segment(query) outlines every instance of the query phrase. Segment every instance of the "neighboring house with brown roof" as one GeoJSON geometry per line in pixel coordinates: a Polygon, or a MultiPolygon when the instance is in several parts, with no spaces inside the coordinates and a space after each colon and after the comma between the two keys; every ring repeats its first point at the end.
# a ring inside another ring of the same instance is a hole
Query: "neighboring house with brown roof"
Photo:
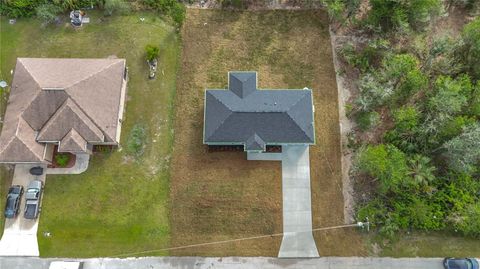
{"type": "Polygon", "coordinates": [[[51,163],[53,156],[54,147],[57,146],[59,152],[69,152],[74,154],[91,153],[93,145],[119,145],[126,90],[126,64],[125,59],[64,59],[42,58],[18,58],[15,69],[0,139],[0,163],[51,163]]]}

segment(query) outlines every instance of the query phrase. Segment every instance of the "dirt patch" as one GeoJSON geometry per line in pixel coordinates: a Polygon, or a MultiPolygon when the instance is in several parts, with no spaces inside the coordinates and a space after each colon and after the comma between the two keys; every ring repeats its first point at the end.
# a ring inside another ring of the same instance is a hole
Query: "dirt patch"
{"type": "MultiPolygon", "coordinates": [[[[233,70],[250,70],[259,71],[259,88],[312,88],[314,92],[316,135],[317,144],[310,149],[312,186],[312,208],[314,228],[344,224],[344,208],[342,188],[341,153],[337,90],[326,14],[322,11],[234,11],[188,9],[183,35],[182,69],[179,73],[176,106],[175,139],[171,178],[171,245],[175,246],[269,234],[282,232],[281,166],[279,162],[261,162],[247,161],[244,152],[210,152],[202,143],[204,88],[227,88],[227,72],[233,70]]],[[[281,239],[277,237],[174,251],[170,255],[241,256],[277,256],[281,239]]],[[[358,232],[347,229],[314,233],[315,239],[321,255],[352,256],[364,255],[365,251],[358,232]]]]}

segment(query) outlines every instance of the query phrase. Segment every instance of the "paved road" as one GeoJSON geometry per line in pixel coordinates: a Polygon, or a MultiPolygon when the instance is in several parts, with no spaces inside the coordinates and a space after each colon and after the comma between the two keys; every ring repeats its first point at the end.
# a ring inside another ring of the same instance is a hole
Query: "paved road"
{"type": "MultiPolygon", "coordinates": [[[[0,256],[39,256],[37,240],[38,218],[35,220],[31,220],[23,218],[25,203],[24,193],[21,200],[20,213],[15,219],[6,219],[3,236],[0,242],[0,256]]],[[[45,182],[45,173],[41,176],[34,176],[29,173],[30,168],[39,165],[29,164],[16,164],[12,184],[13,185],[20,185],[24,186],[25,191],[28,184],[31,180],[38,179],[45,182]]],[[[1,266],[0,269],[4,269],[1,266]]]]}
{"type": "MultiPolygon", "coordinates": [[[[148,258],[138,258],[116,259],[105,258],[101,259],[90,259],[84,260],[84,269],[171,269],[175,268],[190,269],[270,269],[284,268],[289,269],[383,269],[442,269],[442,258],[404,258],[400,259],[386,258],[368,258],[350,257],[346,258],[330,257],[307,259],[283,259],[260,257],[252,257],[248,258],[244,257],[211,258],[197,257],[150,257],[148,258]]],[[[56,259],[24,258],[4,257],[0,259],[0,269],[48,269],[49,263],[56,259]]]]}

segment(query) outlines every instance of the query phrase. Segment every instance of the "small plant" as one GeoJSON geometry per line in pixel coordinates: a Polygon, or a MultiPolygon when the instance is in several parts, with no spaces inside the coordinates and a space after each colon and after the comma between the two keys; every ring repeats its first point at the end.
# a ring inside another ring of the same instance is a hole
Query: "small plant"
{"type": "Polygon", "coordinates": [[[138,124],[133,127],[133,128],[128,138],[127,143],[126,149],[128,153],[133,155],[138,158],[139,157],[144,153],[145,144],[146,140],[146,131],[144,127],[138,124]]]}
{"type": "Polygon", "coordinates": [[[146,46],[146,50],[147,60],[150,62],[154,61],[158,56],[159,54],[159,47],[154,45],[150,45],[150,44],[146,46]]]}
{"type": "Polygon", "coordinates": [[[57,14],[61,12],[62,10],[61,8],[53,4],[47,4],[49,3],[45,4],[42,4],[36,7],[36,13],[37,17],[41,19],[47,24],[54,22],[57,17],[57,14]]]}
{"type": "Polygon", "coordinates": [[[360,130],[364,131],[368,130],[377,125],[380,119],[379,115],[376,111],[372,111],[370,112],[360,112],[357,117],[356,120],[360,130]]]}
{"type": "Polygon", "coordinates": [[[60,154],[55,155],[55,160],[56,162],[59,167],[66,167],[70,160],[70,156],[71,155],[62,153],[63,154],[58,153],[60,154]]]}

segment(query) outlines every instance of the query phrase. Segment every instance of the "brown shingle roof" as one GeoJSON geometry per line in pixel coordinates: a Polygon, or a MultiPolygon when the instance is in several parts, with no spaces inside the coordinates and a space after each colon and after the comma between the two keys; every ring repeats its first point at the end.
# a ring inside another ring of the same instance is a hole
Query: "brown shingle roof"
{"type": "Polygon", "coordinates": [[[69,133],[73,128],[86,140],[92,142],[104,142],[104,136],[102,132],[71,99],[67,99],[63,105],[62,105],[42,128],[37,137],[37,141],[59,141],[69,133]]]}
{"type": "Polygon", "coordinates": [[[71,129],[71,131],[60,141],[58,151],[61,152],[86,152],[87,142],[75,129],[71,129]]]}
{"type": "Polygon", "coordinates": [[[61,59],[39,58],[18,58],[16,65],[2,131],[0,138],[0,162],[12,161],[19,162],[29,162],[43,160],[44,146],[36,141],[59,141],[63,138],[73,129],[85,140],[89,142],[118,142],[116,135],[119,124],[120,106],[125,65],[125,59],[61,59]]]}

